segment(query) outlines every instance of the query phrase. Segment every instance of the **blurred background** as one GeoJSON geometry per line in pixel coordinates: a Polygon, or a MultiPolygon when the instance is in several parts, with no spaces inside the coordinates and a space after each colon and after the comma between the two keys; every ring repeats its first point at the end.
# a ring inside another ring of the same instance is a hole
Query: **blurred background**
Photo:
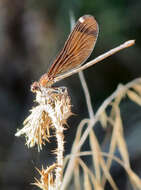
{"type": "MultiPolygon", "coordinates": [[[[34,105],[33,101],[34,97],[30,90],[30,86],[33,81],[38,80],[41,75],[46,72],[48,68],[62,47],[70,31],[70,11],[72,11],[76,19],[85,14],[90,14],[94,16],[99,24],[100,31],[96,46],[92,54],[89,59],[90,60],[130,39],[136,39],[136,45],[120,52],[108,58],[85,71],[84,72],[91,96],[93,105],[95,111],[105,98],[109,96],[116,88],[119,83],[126,83],[136,78],[141,76],[141,21],[140,23],[141,4],[141,0],[107,0],[73,0],[69,1],[63,0],[58,1],[56,0],[51,1],[47,0],[26,0],[22,1],[16,0],[0,0],[0,108],[1,106],[0,115],[0,190],[19,190],[38,189],[29,184],[34,181],[34,176],[38,176],[34,166],[41,168],[41,164],[45,166],[52,163],[54,156],[51,152],[56,146],[54,138],[44,147],[42,152],[38,153],[37,148],[28,149],[25,145],[25,138],[18,138],[14,136],[18,128],[22,128],[22,121],[29,115],[29,110],[34,105]]],[[[127,100],[123,105],[122,113],[124,120],[125,137],[127,142],[132,167],[137,174],[141,176],[141,149],[140,145],[141,133],[141,108],[137,105],[127,100]]],[[[83,118],[87,118],[88,114],[84,95],[78,75],[74,75],[56,84],[60,86],[67,86],[72,101],[74,116],[69,119],[69,127],[65,135],[66,144],[65,145],[66,150],[65,154],[69,153],[73,139],[79,123],[83,118]]],[[[130,189],[125,173],[119,166],[113,167],[115,180],[121,189],[130,189]]],[[[97,134],[99,138],[103,132],[101,128],[97,128],[97,134]]]]}

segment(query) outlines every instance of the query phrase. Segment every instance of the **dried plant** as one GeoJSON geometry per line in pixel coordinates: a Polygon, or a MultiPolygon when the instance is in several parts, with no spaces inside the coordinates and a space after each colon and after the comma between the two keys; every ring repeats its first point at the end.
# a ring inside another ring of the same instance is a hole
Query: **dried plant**
{"type": "MultiPolygon", "coordinates": [[[[67,163],[67,167],[64,176],[63,182],[62,189],[68,189],[66,188],[73,176],[74,179],[74,186],[76,190],[77,185],[75,181],[79,182],[80,177],[79,175],[79,180],[76,174],[76,170],[78,174],[81,166],[82,168],[82,159],[80,162],[81,156],[91,156],[93,161],[91,169],[89,168],[85,169],[85,163],[83,163],[84,167],[83,168],[83,175],[81,174],[85,179],[86,174],[88,176],[87,180],[89,180],[90,189],[104,189],[105,183],[108,180],[111,185],[113,189],[117,190],[118,188],[113,179],[110,173],[110,168],[113,160],[121,165],[125,170],[128,176],[132,186],[137,189],[141,189],[141,180],[134,172],[131,168],[129,158],[128,152],[125,140],[122,120],[120,112],[120,105],[122,101],[125,97],[129,97],[131,101],[135,102],[139,105],[141,105],[141,77],[130,82],[125,85],[119,85],[115,92],[104,101],[95,114],[93,114],[90,102],[87,104],[89,113],[90,119],[86,119],[82,120],[78,128],[75,139],[73,145],[72,150],[70,155],[66,156],[65,161],[65,167],[67,163]],[[102,127],[106,128],[110,124],[113,128],[111,136],[110,143],[109,152],[107,153],[102,152],[100,145],[96,137],[94,130],[92,130],[95,126],[97,122],[101,123],[102,127]],[[84,152],[80,151],[85,142],[88,137],[89,139],[91,150],[84,152]],[[121,158],[115,157],[114,154],[117,147],[120,152],[121,158]],[[93,182],[90,181],[93,169],[95,171],[93,174],[93,182]],[[107,108],[110,107],[111,109],[110,113],[107,113],[107,108]],[[82,129],[87,126],[87,127],[82,134],[82,129]],[[104,156],[108,159],[105,161],[104,156]]],[[[85,94],[87,101],[89,96],[87,86],[83,84],[85,94]]],[[[85,80],[81,77],[81,81],[85,80]]],[[[79,189],[82,189],[82,185],[81,187],[79,189]]]]}
{"type": "Polygon", "coordinates": [[[40,187],[45,190],[49,189],[48,186],[53,188],[54,187],[58,188],[61,186],[62,178],[63,159],[64,145],[64,135],[63,133],[67,118],[71,115],[72,115],[71,110],[71,108],[70,99],[68,95],[67,90],[65,87],[55,88],[46,88],[42,87],[36,94],[36,99],[35,101],[39,104],[31,110],[31,113],[24,122],[24,127],[16,133],[16,136],[20,136],[24,134],[26,138],[26,143],[28,147],[32,147],[36,145],[36,143],[38,147],[38,151],[42,150],[42,145],[45,145],[45,143],[50,137],[50,131],[51,129],[55,131],[55,135],[57,140],[58,145],[57,143],[56,155],[57,163],[54,164],[49,167],[45,170],[43,168],[41,172],[39,172],[41,175],[41,181],[40,183],[37,179],[35,184],[39,186],[40,187]],[[56,177],[55,181],[51,178],[53,178],[53,172],[54,168],[56,171],[55,173],[56,177]]]}
{"type": "MultiPolygon", "coordinates": [[[[36,95],[36,100],[37,106],[31,109],[31,113],[23,123],[24,127],[16,133],[16,136],[25,135],[28,148],[37,145],[38,151],[42,151],[42,146],[46,144],[51,136],[50,130],[54,131],[57,140],[56,157],[56,163],[54,163],[45,169],[43,167],[42,170],[37,169],[41,176],[40,180],[35,178],[35,185],[44,190],[60,190],[68,189],[71,180],[74,179],[74,189],[82,189],[82,185],[80,181],[82,177],[84,178],[83,189],[96,189],[100,190],[104,189],[106,180],[108,180],[113,189],[117,190],[118,188],[113,179],[109,171],[113,160],[117,161],[126,171],[132,184],[138,188],[141,188],[141,182],[138,176],[131,170],[128,153],[124,137],[122,120],[121,117],[119,104],[126,95],[133,101],[141,105],[141,79],[137,79],[124,86],[120,85],[116,91],[108,98],[103,103],[95,114],[94,114],[87,85],[82,72],[79,75],[84,91],[88,108],[90,118],[82,120],[78,128],[76,136],[72,148],[71,154],[64,159],[63,155],[64,151],[64,128],[67,122],[68,117],[72,116],[71,109],[71,102],[66,87],[50,87],[40,86],[40,89],[35,82],[33,85],[36,95]],[[103,153],[94,131],[92,130],[99,120],[104,128],[106,128],[109,122],[113,128],[113,129],[109,151],[109,153],[103,153]],[[89,168],[85,162],[81,158],[81,156],[91,156],[93,161],[92,168],[89,168]],[[82,153],[81,148],[88,137],[89,139],[91,150],[82,153]],[[122,159],[120,159],[114,156],[115,148],[118,148],[122,159]],[[106,110],[108,106],[112,107],[109,116],[106,110]],[[82,133],[84,126],[87,126],[86,130],[82,133]],[[66,169],[63,176],[63,168],[66,167],[66,169]],[[107,161],[103,158],[107,156],[107,161]],[[82,171],[80,176],[80,167],[82,171]]],[[[77,73],[87,68],[113,54],[123,49],[131,46],[135,43],[133,39],[109,51],[77,69],[56,77],[53,82],[56,82],[75,73],[77,73]]]]}

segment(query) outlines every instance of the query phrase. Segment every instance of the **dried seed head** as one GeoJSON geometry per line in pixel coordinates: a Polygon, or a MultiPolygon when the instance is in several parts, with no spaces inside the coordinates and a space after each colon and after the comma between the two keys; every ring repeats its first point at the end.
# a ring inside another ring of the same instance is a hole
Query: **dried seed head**
{"type": "Polygon", "coordinates": [[[35,102],[39,103],[36,107],[34,107],[30,110],[31,114],[26,118],[23,124],[24,125],[23,129],[19,130],[15,135],[20,136],[24,134],[26,138],[26,143],[28,147],[32,147],[36,144],[37,144],[39,152],[42,148],[42,145],[44,145],[46,141],[49,141],[50,133],[50,129],[54,129],[54,127],[61,126],[63,126],[70,115],[72,115],[71,110],[70,98],[69,98],[68,94],[67,89],[63,87],[57,88],[44,88],[42,87],[39,92],[38,90],[36,93],[36,98],[35,102]]]}
{"type": "Polygon", "coordinates": [[[42,166],[42,170],[40,170],[36,168],[40,175],[41,175],[40,180],[39,182],[39,180],[35,178],[35,183],[32,184],[35,185],[42,189],[43,190],[45,190],[54,189],[55,185],[54,180],[55,175],[54,177],[55,169],[58,167],[60,167],[55,163],[53,164],[49,167],[46,168],[48,169],[44,169],[42,166]]]}

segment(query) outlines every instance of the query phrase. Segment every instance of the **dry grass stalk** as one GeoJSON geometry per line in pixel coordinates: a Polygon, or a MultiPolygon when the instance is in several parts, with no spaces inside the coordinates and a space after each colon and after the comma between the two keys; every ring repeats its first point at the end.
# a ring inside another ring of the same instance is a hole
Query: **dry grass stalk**
{"type": "MultiPolygon", "coordinates": [[[[93,162],[93,167],[95,170],[95,180],[104,188],[105,183],[113,160],[117,161],[124,168],[128,175],[131,183],[135,188],[140,189],[141,189],[141,180],[132,170],[130,166],[129,157],[127,148],[126,143],[124,138],[123,127],[120,111],[120,104],[122,100],[125,96],[127,96],[133,101],[139,105],[140,105],[141,101],[141,78],[139,78],[132,81],[125,85],[119,85],[116,91],[109,97],[105,100],[98,110],[95,115],[88,120],[89,119],[82,120],[78,128],[77,135],[76,133],[77,144],[75,144],[75,148],[73,147],[70,157],[70,162],[69,160],[68,166],[72,167],[70,171],[67,167],[65,175],[68,176],[72,176],[71,171],[73,174],[73,167],[77,166],[72,164],[78,157],[85,156],[83,155],[88,156],[88,155],[92,156],[93,162]],[[102,122],[101,122],[104,126],[105,129],[106,125],[109,121],[113,128],[112,136],[110,144],[109,153],[102,153],[99,143],[96,138],[94,131],[90,131],[95,125],[97,122],[101,120],[102,117],[102,122]],[[80,150],[88,136],[89,136],[90,140],[91,149],[92,151],[83,152],[81,151],[80,150]],[[115,151],[117,147],[121,155],[122,160],[121,160],[113,155],[115,151]],[[106,110],[108,106],[112,106],[111,112],[108,117],[107,113],[106,115],[106,110]],[[84,133],[82,135],[82,129],[87,123],[87,127],[84,133]],[[104,163],[103,156],[109,157],[108,158],[106,163],[104,163]],[[103,178],[101,175],[101,171],[100,173],[101,168],[103,171],[103,178]],[[130,89],[133,89],[132,94],[130,89]],[[101,165],[101,159],[103,160],[101,165]],[[78,139],[80,140],[78,143],[78,139]]],[[[69,181],[64,179],[63,185],[64,190],[66,188],[69,181]]],[[[118,189],[115,185],[115,188],[111,182],[112,177],[109,181],[113,189],[118,189]]],[[[89,116],[90,114],[90,110],[88,105],[89,116]]],[[[86,175],[85,172],[84,175],[86,175]]],[[[68,161],[68,156],[67,159],[68,161]]],[[[89,185],[91,184],[90,182],[89,185]]]]}
{"type": "Polygon", "coordinates": [[[80,177],[81,177],[79,168],[79,164],[77,163],[78,161],[78,159],[75,160],[74,174],[74,189],[81,189],[81,182],[80,177]],[[78,181],[78,179],[79,179],[79,180],[78,181]]]}
{"type": "MultiPolygon", "coordinates": [[[[93,153],[93,160],[95,156],[95,151],[96,153],[96,157],[98,154],[99,164],[98,162],[100,168],[102,169],[105,176],[113,188],[115,190],[117,190],[118,189],[113,179],[112,180],[112,175],[111,177],[110,172],[106,166],[106,164],[103,158],[100,153],[102,152],[99,144],[94,132],[92,130],[90,133],[90,143],[93,153]]],[[[100,183],[100,178],[98,179],[99,181],[100,183]]],[[[95,167],[96,163],[94,165],[95,167]]],[[[95,169],[97,169],[96,167],[95,169]]],[[[95,162],[95,159],[94,161],[95,162]]]]}
{"type": "Polygon", "coordinates": [[[84,172],[83,171],[84,175],[84,179],[88,178],[87,179],[87,181],[86,182],[84,181],[83,183],[84,189],[87,188],[85,189],[89,188],[90,190],[90,188],[94,189],[92,188],[102,190],[101,184],[99,184],[95,178],[94,174],[93,174],[86,164],[82,161],[83,160],[79,158],[78,161],[79,164],[82,168],[84,172]],[[88,187],[86,187],[86,183],[88,184],[88,187]],[[91,180],[91,181],[90,183],[89,176],[91,180]],[[91,182],[92,184],[94,186],[91,186],[91,182]],[[87,178],[86,176],[87,174],[87,178]]]}

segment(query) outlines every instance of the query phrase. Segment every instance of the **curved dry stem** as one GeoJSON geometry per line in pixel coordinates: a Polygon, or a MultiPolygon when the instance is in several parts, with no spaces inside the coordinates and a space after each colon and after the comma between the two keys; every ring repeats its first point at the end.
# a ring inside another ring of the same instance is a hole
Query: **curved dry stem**
{"type": "MultiPolygon", "coordinates": [[[[140,189],[141,185],[141,179],[134,173],[130,167],[125,164],[122,160],[113,155],[108,154],[110,153],[101,152],[101,155],[105,157],[110,158],[115,161],[120,165],[121,165],[128,175],[130,179],[130,181],[134,184],[137,189],[140,189]]],[[[74,157],[89,156],[90,154],[90,156],[94,153],[91,151],[83,151],[85,152],[81,152],[74,155],[72,156],[74,157]]],[[[68,155],[67,155],[66,159],[69,160],[67,159],[71,158],[72,154],[68,155]]]]}
{"type": "Polygon", "coordinates": [[[94,187],[94,189],[103,190],[102,186],[101,185],[97,180],[94,175],[84,162],[79,158],[78,157],[79,164],[80,164],[84,171],[84,175],[87,174],[91,177],[91,180],[94,187]]]}
{"type": "Polygon", "coordinates": [[[85,77],[82,71],[80,73],[79,71],[79,76],[84,93],[85,97],[85,98],[87,105],[88,110],[90,119],[94,117],[94,112],[92,106],[92,104],[89,91],[88,88],[85,78],[85,77]]]}
{"type": "MultiPolygon", "coordinates": [[[[113,94],[112,94],[105,100],[97,111],[95,115],[95,118],[92,118],[87,128],[83,134],[77,147],[75,147],[75,149],[72,153],[72,154],[76,154],[83,144],[88,136],[90,131],[91,131],[91,130],[99,120],[99,118],[102,113],[108,106],[112,101],[114,99],[118,96],[119,93],[124,93],[130,88],[134,86],[135,84],[140,83],[141,83],[141,78],[138,78],[130,82],[123,86],[124,85],[119,85],[113,94]]],[[[65,189],[71,178],[73,170],[73,169],[72,165],[73,167],[74,156],[73,159],[71,158],[66,169],[64,177],[62,186],[62,190],[65,189]]]]}
{"type": "MultiPolygon", "coordinates": [[[[126,164],[119,158],[113,155],[108,154],[110,153],[101,152],[101,154],[102,156],[110,158],[115,161],[123,167],[126,171],[127,173],[128,168],[126,164]]],[[[76,154],[70,154],[66,156],[65,161],[69,159],[73,156],[75,157],[88,156],[92,156],[93,152],[91,151],[82,151],[84,152],[80,152],[76,154]]]]}

